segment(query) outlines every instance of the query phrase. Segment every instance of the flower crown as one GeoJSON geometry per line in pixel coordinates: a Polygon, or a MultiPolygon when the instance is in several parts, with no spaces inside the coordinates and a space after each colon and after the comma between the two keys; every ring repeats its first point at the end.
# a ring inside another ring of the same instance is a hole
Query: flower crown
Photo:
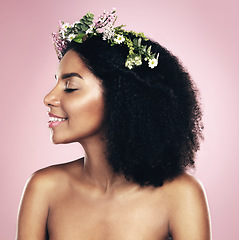
{"type": "Polygon", "coordinates": [[[159,53],[155,56],[156,54],[151,52],[151,46],[147,47],[147,46],[141,44],[142,40],[146,41],[148,40],[143,33],[137,33],[133,31],[127,31],[122,29],[125,25],[114,27],[114,24],[117,18],[115,8],[110,12],[103,12],[99,17],[97,21],[93,23],[94,17],[92,13],[88,12],[83,18],[76,22],[71,25],[62,21],[59,21],[59,28],[58,32],[52,34],[52,38],[59,61],[62,57],[62,51],[66,49],[68,42],[74,41],[78,43],[82,43],[93,36],[101,36],[103,40],[107,41],[111,46],[118,45],[126,45],[129,50],[125,64],[126,67],[130,69],[142,65],[142,60],[147,61],[150,68],[154,68],[158,65],[158,61],[159,53]]]}

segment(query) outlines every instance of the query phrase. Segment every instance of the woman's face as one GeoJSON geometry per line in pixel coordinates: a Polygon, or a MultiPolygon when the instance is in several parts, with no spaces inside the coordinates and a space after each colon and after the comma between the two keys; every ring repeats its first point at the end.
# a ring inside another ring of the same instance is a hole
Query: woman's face
{"type": "Polygon", "coordinates": [[[75,51],[71,50],[65,54],[60,63],[56,76],[57,84],[44,98],[44,104],[49,107],[49,112],[50,121],[49,126],[51,130],[53,143],[57,144],[60,143],[81,142],[91,137],[97,136],[101,137],[103,132],[104,110],[103,91],[101,85],[100,80],[92,74],[75,51]],[[53,115],[57,116],[64,119],[52,119],[53,115]],[[52,123],[51,120],[55,120],[52,123]]]}

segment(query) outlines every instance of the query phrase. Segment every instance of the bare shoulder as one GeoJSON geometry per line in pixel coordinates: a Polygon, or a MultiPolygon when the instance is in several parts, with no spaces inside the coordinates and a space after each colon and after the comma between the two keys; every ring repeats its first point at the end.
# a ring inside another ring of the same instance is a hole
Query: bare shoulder
{"type": "Polygon", "coordinates": [[[58,164],[46,167],[38,170],[32,174],[27,183],[27,187],[28,185],[32,186],[46,190],[50,190],[55,189],[58,185],[59,187],[59,182],[61,182],[61,189],[64,185],[64,182],[66,185],[69,180],[70,182],[70,178],[76,176],[81,171],[82,167],[82,159],[78,159],[80,160],[76,160],[69,162],[61,164],[58,164]]]}
{"type": "Polygon", "coordinates": [[[51,205],[53,199],[57,197],[58,193],[62,190],[66,189],[69,184],[70,180],[70,176],[74,176],[81,166],[80,161],[74,161],[64,164],[60,164],[44,168],[37,171],[29,178],[25,186],[19,208],[17,228],[17,234],[16,239],[19,240],[38,240],[47,238],[46,224],[49,212],[51,205]]]}
{"type": "Polygon", "coordinates": [[[198,179],[191,175],[186,173],[183,174],[177,177],[172,181],[167,182],[165,185],[166,192],[168,197],[168,200],[170,204],[170,208],[174,214],[171,215],[175,215],[175,212],[181,210],[179,209],[184,209],[188,206],[190,206],[196,208],[200,207],[204,204],[206,209],[207,207],[207,203],[206,194],[204,188],[202,184],[198,179]]]}
{"type": "Polygon", "coordinates": [[[185,173],[175,178],[173,181],[165,183],[165,191],[167,195],[169,206],[169,222],[170,230],[173,236],[173,239],[196,239],[203,239],[207,240],[211,239],[210,226],[210,219],[208,205],[206,195],[204,188],[202,184],[199,180],[192,176],[185,173]]]}
{"type": "Polygon", "coordinates": [[[191,175],[187,173],[184,173],[175,178],[174,180],[166,182],[165,186],[167,189],[167,190],[169,193],[174,195],[174,197],[182,197],[186,195],[187,196],[202,196],[202,198],[205,194],[205,191],[203,186],[201,182],[198,179],[191,175]]]}

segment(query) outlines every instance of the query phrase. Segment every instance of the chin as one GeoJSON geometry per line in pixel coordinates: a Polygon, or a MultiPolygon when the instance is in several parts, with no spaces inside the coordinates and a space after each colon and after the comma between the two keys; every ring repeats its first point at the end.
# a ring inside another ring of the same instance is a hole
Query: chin
{"type": "Polygon", "coordinates": [[[70,139],[67,139],[63,137],[57,136],[54,134],[51,136],[51,142],[54,144],[66,144],[74,142],[76,142],[70,139]]]}

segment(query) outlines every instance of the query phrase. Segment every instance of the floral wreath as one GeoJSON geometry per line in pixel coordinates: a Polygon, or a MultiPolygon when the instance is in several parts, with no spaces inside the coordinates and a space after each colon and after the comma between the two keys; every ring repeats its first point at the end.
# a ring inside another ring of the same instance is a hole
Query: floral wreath
{"type": "Polygon", "coordinates": [[[90,38],[95,35],[100,36],[112,46],[117,45],[126,45],[129,50],[125,63],[125,67],[131,69],[137,66],[142,65],[142,60],[146,61],[148,62],[148,66],[152,69],[158,65],[158,61],[159,53],[155,56],[156,54],[151,52],[151,46],[147,47],[147,46],[141,44],[142,40],[146,41],[148,40],[143,33],[137,33],[133,31],[129,31],[122,29],[125,25],[114,27],[115,22],[117,18],[115,8],[110,12],[104,11],[99,17],[97,21],[93,23],[94,17],[92,13],[88,12],[83,18],[76,22],[71,25],[62,21],[59,21],[59,27],[58,32],[52,32],[52,38],[59,61],[62,57],[62,50],[65,50],[68,42],[74,41],[78,43],[83,43],[86,39],[90,38]]]}

